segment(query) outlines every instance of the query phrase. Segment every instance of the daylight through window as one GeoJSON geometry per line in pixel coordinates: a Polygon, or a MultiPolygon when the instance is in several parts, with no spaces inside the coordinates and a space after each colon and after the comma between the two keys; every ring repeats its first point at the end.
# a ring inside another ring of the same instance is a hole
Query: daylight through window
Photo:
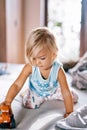
{"type": "Polygon", "coordinates": [[[79,57],[80,41],[80,28],[81,24],[80,26],[81,20],[81,0],[53,0],[55,1],[51,0],[48,0],[48,24],[47,26],[56,34],[57,38],[57,42],[59,47],[60,47],[60,51],[59,56],[58,58],[63,62],[73,61],[77,61],[79,57]]]}

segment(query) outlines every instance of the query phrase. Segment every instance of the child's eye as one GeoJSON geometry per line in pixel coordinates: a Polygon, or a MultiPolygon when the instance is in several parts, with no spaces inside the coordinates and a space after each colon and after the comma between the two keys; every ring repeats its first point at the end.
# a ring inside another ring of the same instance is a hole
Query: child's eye
{"type": "Polygon", "coordinates": [[[34,61],[37,59],[33,58],[33,62],[34,61]]]}
{"type": "Polygon", "coordinates": [[[39,58],[42,60],[43,60],[47,59],[44,57],[39,58]]]}

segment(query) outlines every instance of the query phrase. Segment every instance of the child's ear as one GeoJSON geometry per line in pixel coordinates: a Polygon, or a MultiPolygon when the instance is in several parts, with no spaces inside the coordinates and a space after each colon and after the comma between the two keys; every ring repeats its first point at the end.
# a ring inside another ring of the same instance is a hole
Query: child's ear
{"type": "Polygon", "coordinates": [[[57,55],[54,53],[52,53],[52,60],[56,60],[55,59],[57,55]]]}

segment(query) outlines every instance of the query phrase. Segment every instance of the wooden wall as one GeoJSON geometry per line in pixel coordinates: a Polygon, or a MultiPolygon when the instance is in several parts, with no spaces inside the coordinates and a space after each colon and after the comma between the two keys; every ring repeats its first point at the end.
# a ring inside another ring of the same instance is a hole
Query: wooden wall
{"type": "Polygon", "coordinates": [[[6,60],[6,22],[5,24],[6,20],[5,22],[6,19],[5,14],[6,16],[5,11],[5,0],[0,0],[0,62],[5,62],[6,60]]]}
{"type": "Polygon", "coordinates": [[[35,4],[35,0],[0,0],[0,62],[20,63],[25,63],[25,55],[24,57],[25,51],[25,41],[27,37],[29,32],[30,32],[32,28],[36,28],[36,27],[40,26],[40,0],[38,0],[35,4]]]}
{"type": "Polygon", "coordinates": [[[7,47],[6,45],[7,49],[6,47],[7,51],[7,62],[16,63],[23,63],[24,61],[24,34],[23,23],[24,25],[23,16],[23,11],[22,0],[6,0],[6,35],[7,33],[6,38],[7,40],[6,41],[7,47]]]}

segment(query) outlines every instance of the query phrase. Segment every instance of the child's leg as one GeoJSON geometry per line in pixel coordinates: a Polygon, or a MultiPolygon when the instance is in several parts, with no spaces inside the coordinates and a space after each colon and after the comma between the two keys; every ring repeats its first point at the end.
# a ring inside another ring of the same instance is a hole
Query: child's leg
{"type": "MultiPolygon", "coordinates": [[[[61,88],[59,86],[57,90],[53,95],[52,95],[48,97],[49,100],[58,99],[59,100],[63,100],[63,97],[61,92],[61,88]]],[[[69,90],[71,91],[72,98],[74,103],[78,102],[78,97],[77,93],[73,90],[69,90]]]]}
{"type": "Polygon", "coordinates": [[[44,101],[45,100],[41,97],[37,95],[33,92],[29,90],[28,90],[24,96],[23,97],[23,103],[24,107],[29,108],[36,109],[34,108],[39,108],[40,107],[40,103],[41,105],[44,101]]]}

